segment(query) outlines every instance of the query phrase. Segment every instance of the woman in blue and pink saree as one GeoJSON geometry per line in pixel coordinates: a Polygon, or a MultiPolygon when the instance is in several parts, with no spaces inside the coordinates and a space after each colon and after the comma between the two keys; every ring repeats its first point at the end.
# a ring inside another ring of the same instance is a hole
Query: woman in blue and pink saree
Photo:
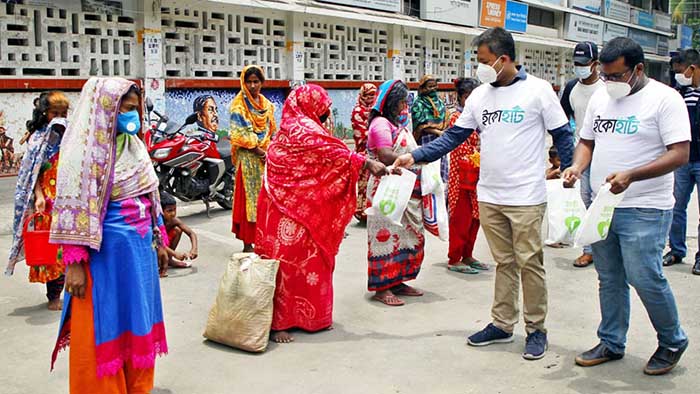
{"type": "Polygon", "coordinates": [[[64,135],[59,163],[50,242],[63,246],[63,261],[66,266],[66,293],[58,340],[52,356],[52,366],[59,351],[70,344],[69,371],[70,393],[149,393],[153,386],[155,357],[167,353],[167,347],[160,294],[157,249],[163,245],[165,233],[162,227],[157,179],[144,144],[137,136],[141,126],[140,110],[141,106],[140,91],[134,83],[120,78],[91,78],[85,85],[70,125],[64,135]]]}

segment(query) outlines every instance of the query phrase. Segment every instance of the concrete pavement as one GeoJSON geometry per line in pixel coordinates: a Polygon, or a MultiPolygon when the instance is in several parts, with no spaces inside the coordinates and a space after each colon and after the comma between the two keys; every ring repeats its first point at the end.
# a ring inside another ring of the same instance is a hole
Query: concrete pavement
{"type": "MultiPolygon", "coordinates": [[[[546,248],[545,257],[548,276],[550,305],[548,320],[550,347],[545,359],[527,362],[521,358],[525,337],[522,323],[516,329],[515,343],[476,348],[466,346],[465,337],[489,323],[494,271],[476,275],[463,275],[446,271],[446,244],[433,237],[428,238],[425,263],[419,279],[412,284],[426,291],[424,298],[408,299],[404,307],[390,308],[370,301],[366,286],[366,230],[352,224],[336,262],[334,331],[313,334],[296,333],[297,342],[286,345],[271,344],[265,354],[249,354],[205,341],[202,332],[222,274],[231,253],[242,250],[242,244],[231,237],[229,212],[216,209],[212,219],[207,218],[201,205],[181,206],[181,216],[200,234],[200,255],[191,270],[170,271],[170,277],[161,281],[170,354],[157,361],[155,394],[182,393],[460,393],[693,393],[700,360],[696,344],[700,339],[697,293],[700,277],[691,275],[689,263],[665,269],[677,298],[684,327],[692,342],[678,368],[668,376],[651,378],[643,375],[642,368],[656,347],[655,334],[638,298],[634,295],[627,354],[623,360],[587,369],[574,366],[574,355],[597,344],[595,333],[599,317],[596,276],[593,268],[577,269],[571,265],[579,250],[546,248]]],[[[67,393],[67,353],[60,353],[55,372],[49,374],[49,362],[60,314],[45,310],[44,286],[28,283],[26,266],[19,266],[13,278],[3,278],[0,290],[0,345],[5,372],[0,375],[0,393],[39,393],[67,393]]],[[[485,241],[480,233],[475,255],[486,262],[493,263],[485,241]]],[[[0,212],[7,212],[8,188],[0,186],[0,212]]],[[[693,252],[697,247],[697,230],[689,227],[690,245],[693,252]]],[[[9,250],[10,235],[0,235],[0,252],[9,250]]],[[[697,207],[694,202],[689,222],[698,223],[697,207]]]]}

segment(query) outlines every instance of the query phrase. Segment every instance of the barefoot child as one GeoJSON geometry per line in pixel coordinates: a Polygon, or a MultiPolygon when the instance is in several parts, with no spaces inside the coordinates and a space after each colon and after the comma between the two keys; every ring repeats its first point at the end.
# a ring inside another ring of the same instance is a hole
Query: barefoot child
{"type": "Polygon", "coordinates": [[[166,192],[161,192],[161,204],[163,212],[163,217],[169,241],[167,249],[169,261],[168,266],[176,268],[188,268],[192,264],[183,260],[196,260],[198,253],[198,244],[197,237],[193,230],[183,223],[177,216],[177,204],[175,198],[166,192]],[[182,233],[185,233],[189,238],[192,246],[190,251],[186,253],[178,252],[176,250],[181,238],[182,233]]]}
{"type": "Polygon", "coordinates": [[[560,166],[561,162],[559,157],[558,152],[555,146],[552,146],[549,150],[549,160],[551,167],[546,170],[546,179],[549,180],[555,179],[559,179],[561,175],[560,166]]]}

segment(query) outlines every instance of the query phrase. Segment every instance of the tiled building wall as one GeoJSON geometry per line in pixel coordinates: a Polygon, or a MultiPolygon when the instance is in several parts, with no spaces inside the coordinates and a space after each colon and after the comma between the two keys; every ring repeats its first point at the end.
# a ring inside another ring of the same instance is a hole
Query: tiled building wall
{"type": "Polygon", "coordinates": [[[161,18],[164,49],[164,64],[167,77],[201,78],[218,77],[237,78],[242,68],[249,64],[261,65],[270,79],[287,79],[286,66],[289,59],[286,49],[286,13],[266,11],[255,12],[253,9],[221,4],[206,6],[206,2],[174,1],[162,1],[161,18]]]}
{"type": "Polygon", "coordinates": [[[90,7],[90,2],[84,2],[63,0],[49,2],[45,5],[33,5],[8,3],[0,3],[0,77],[65,77],[116,76],[135,77],[143,73],[143,67],[139,61],[134,61],[134,53],[138,55],[136,39],[137,23],[133,14],[136,1],[124,1],[121,8],[114,8],[107,11],[90,7]]]}
{"type": "MultiPolygon", "coordinates": [[[[0,3],[0,78],[69,77],[85,78],[93,75],[104,76],[114,75],[136,78],[144,78],[143,49],[138,39],[143,25],[143,4],[137,0],[124,0],[107,3],[94,0],[58,0],[48,2],[0,3]],[[117,4],[103,8],[99,4],[117,4]]],[[[262,65],[269,79],[292,80],[292,14],[288,12],[204,1],[162,0],[160,6],[163,66],[166,78],[237,78],[245,65],[253,63],[262,65]]],[[[409,82],[418,81],[428,70],[445,83],[471,72],[470,64],[465,64],[465,51],[471,49],[470,37],[460,34],[405,27],[400,28],[398,40],[392,40],[391,34],[396,32],[391,25],[306,14],[300,14],[295,39],[303,41],[303,78],[309,80],[383,80],[391,77],[392,69],[389,57],[393,50],[398,50],[403,61],[404,79],[409,82]]],[[[530,72],[556,84],[563,50],[540,47],[519,46],[520,59],[530,72]]]]}

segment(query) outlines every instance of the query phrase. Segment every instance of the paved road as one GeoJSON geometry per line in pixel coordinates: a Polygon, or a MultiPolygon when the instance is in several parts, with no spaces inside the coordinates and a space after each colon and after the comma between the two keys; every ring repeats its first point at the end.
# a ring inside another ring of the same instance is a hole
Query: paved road
{"type": "MultiPolygon", "coordinates": [[[[407,301],[406,307],[389,308],[370,301],[366,288],[366,230],[352,225],[337,260],[335,279],[335,330],[316,334],[298,334],[295,344],[271,346],[265,354],[254,355],[206,342],[201,335],[225,265],[231,253],[242,249],[242,244],[231,237],[229,213],[217,209],[209,220],[198,205],[181,208],[186,221],[198,231],[201,239],[200,256],[193,269],[174,272],[162,284],[170,354],[158,361],[154,394],[225,393],[382,393],[558,393],[694,393],[700,360],[696,345],[700,340],[700,319],[697,300],[700,277],[691,276],[689,265],[675,266],[666,271],[677,297],[684,326],[692,342],[680,366],[670,376],[653,378],[642,375],[642,368],[656,346],[655,334],[638,299],[634,297],[627,356],[621,361],[585,370],[573,364],[574,355],[596,344],[595,330],[598,322],[597,283],[594,269],[576,269],[570,266],[578,251],[571,249],[546,249],[550,302],[548,324],[551,348],[543,360],[532,362],[521,359],[525,331],[519,324],[515,343],[481,348],[466,347],[464,337],[487,324],[493,291],[493,272],[472,276],[446,272],[446,245],[433,237],[428,239],[426,260],[416,285],[426,291],[426,297],[407,301]]],[[[26,267],[21,266],[13,278],[2,278],[0,290],[0,345],[5,372],[0,375],[1,393],[67,393],[67,353],[61,353],[55,372],[49,373],[49,360],[60,314],[46,311],[43,287],[26,282],[26,267]]],[[[485,241],[480,234],[475,256],[492,263],[485,241]]],[[[7,182],[0,180],[0,212],[5,212],[8,198],[7,182]]],[[[10,235],[0,235],[0,252],[9,249],[10,235]]],[[[691,230],[691,246],[695,249],[697,230],[691,230]]],[[[692,208],[691,221],[697,223],[697,207],[692,208]]]]}

